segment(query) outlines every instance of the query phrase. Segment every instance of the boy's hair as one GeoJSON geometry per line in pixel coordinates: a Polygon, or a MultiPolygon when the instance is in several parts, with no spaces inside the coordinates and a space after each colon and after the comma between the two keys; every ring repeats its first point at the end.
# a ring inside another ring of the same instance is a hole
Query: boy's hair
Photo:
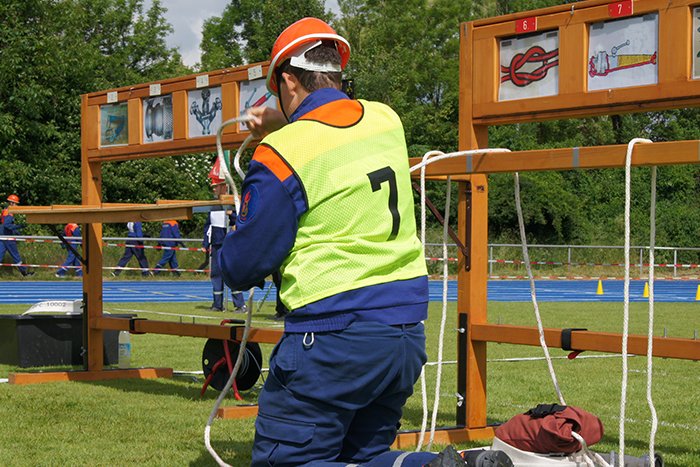
{"type": "MultiPolygon", "coordinates": [[[[291,65],[288,59],[278,69],[278,83],[281,82],[281,74],[286,72],[294,75],[299,81],[306,91],[310,92],[329,87],[341,90],[342,84],[342,72],[320,72],[308,71],[291,65]]],[[[304,55],[307,60],[319,63],[331,63],[340,65],[342,61],[340,54],[337,50],[334,42],[325,40],[322,44],[307,51],[304,55]]]]}

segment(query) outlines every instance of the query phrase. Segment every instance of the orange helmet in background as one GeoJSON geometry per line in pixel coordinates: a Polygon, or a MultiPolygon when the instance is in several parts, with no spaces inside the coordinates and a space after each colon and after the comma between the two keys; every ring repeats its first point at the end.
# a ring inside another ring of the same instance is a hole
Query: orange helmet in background
{"type": "Polygon", "coordinates": [[[19,199],[17,195],[13,194],[6,199],[9,201],[14,202],[18,204],[19,204],[19,199]]]}
{"type": "MultiPolygon", "coordinates": [[[[340,69],[310,69],[311,71],[319,71],[340,72],[346,65],[350,55],[350,46],[346,39],[340,36],[325,22],[316,18],[308,17],[300,20],[287,27],[279,36],[272,47],[271,61],[267,76],[267,90],[278,97],[278,87],[276,70],[287,58],[303,58],[305,52],[318,45],[324,40],[333,40],[341,57],[341,64],[340,69]]],[[[298,65],[291,63],[304,69],[309,69],[298,65]]]]}
{"type": "Polygon", "coordinates": [[[220,161],[217,157],[216,161],[208,175],[211,181],[211,186],[222,184],[227,182],[222,176],[220,169],[220,161]]]}

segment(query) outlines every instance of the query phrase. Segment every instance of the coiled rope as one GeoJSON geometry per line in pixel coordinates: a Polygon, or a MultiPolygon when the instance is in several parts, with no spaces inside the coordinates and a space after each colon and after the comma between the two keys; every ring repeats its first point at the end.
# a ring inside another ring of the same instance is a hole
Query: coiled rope
{"type": "MultiPolygon", "coordinates": [[[[216,138],[217,154],[220,166],[220,170],[233,192],[235,208],[238,214],[240,205],[240,200],[236,186],[231,176],[223,150],[221,141],[224,128],[232,124],[251,121],[253,117],[247,115],[234,118],[226,121],[218,128],[216,138]]],[[[253,138],[252,132],[243,142],[236,153],[234,160],[234,166],[242,181],[245,179],[245,174],[240,168],[240,156],[253,138]]]]}

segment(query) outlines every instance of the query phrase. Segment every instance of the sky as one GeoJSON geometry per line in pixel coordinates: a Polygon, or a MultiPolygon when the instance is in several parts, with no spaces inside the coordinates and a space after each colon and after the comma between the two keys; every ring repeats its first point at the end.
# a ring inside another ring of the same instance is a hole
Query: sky
{"type": "MultiPolygon", "coordinates": [[[[168,9],[165,15],[166,20],[172,25],[174,32],[166,38],[166,42],[169,47],[178,47],[185,65],[192,66],[199,62],[201,53],[200,48],[202,26],[205,20],[213,16],[220,16],[230,0],[199,0],[194,8],[192,0],[162,0],[163,6],[168,9]]],[[[337,0],[325,0],[326,8],[338,14],[339,10],[337,0]]],[[[148,10],[152,4],[151,0],[144,0],[144,11],[148,10]]]]}

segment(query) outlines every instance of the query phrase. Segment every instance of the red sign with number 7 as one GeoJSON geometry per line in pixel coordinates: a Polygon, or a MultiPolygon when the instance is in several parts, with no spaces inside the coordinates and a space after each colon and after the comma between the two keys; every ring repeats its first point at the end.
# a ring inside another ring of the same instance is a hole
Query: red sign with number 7
{"type": "Polygon", "coordinates": [[[628,16],[633,14],[633,0],[625,0],[623,1],[617,2],[609,4],[609,12],[612,17],[617,17],[628,16]]]}

